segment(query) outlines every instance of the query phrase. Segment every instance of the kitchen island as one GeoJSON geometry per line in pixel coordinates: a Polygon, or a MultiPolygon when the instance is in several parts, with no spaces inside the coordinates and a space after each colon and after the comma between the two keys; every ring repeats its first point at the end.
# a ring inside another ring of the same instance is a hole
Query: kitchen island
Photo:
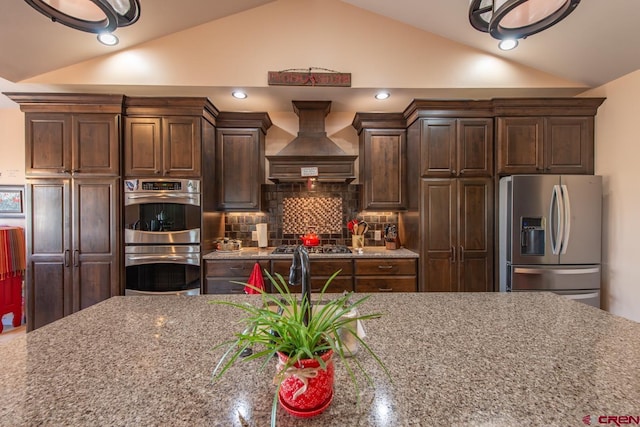
{"type": "MultiPolygon", "coordinates": [[[[336,361],[335,398],[327,410],[316,418],[301,421],[278,409],[278,426],[416,426],[489,425],[493,426],[542,425],[583,425],[584,416],[596,426],[599,417],[640,416],[640,324],[549,293],[396,293],[371,295],[360,312],[382,312],[384,317],[365,322],[366,341],[390,369],[392,382],[363,350],[354,356],[369,367],[375,388],[358,377],[361,393],[359,404],[342,362],[336,361]]],[[[271,382],[275,369],[275,360],[262,370],[258,361],[236,363],[222,379],[212,384],[210,375],[223,350],[212,348],[241,329],[239,311],[228,306],[208,304],[210,300],[248,301],[259,305],[261,297],[248,295],[205,295],[199,296],[115,297],[64,318],[0,346],[0,393],[0,426],[63,425],[72,426],[268,426],[274,387],[271,382]]]]}

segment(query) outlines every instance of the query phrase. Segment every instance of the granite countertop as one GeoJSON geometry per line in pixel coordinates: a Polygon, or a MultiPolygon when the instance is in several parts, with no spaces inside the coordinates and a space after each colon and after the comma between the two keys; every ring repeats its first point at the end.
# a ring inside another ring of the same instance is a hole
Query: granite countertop
{"type": "MultiPolygon", "coordinates": [[[[317,259],[326,258],[356,259],[369,258],[418,258],[419,256],[416,252],[403,248],[395,250],[388,250],[383,246],[372,246],[370,247],[364,247],[361,253],[355,251],[345,254],[309,254],[310,259],[319,258],[317,259]]],[[[274,247],[265,248],[247,247],[240,250],[231,252],[225,251],[213,251],[203,255],[203,259],[216,260],[257,259],[255,258],[270,259],[276,259],[291,258],[293,254],[273,254],[274,247]]]]}
{"type": "MultiPolygon", "coordinates": [[[[359,405],[342,362],[336,361],[335,398],[327,410],[316,418],[301,421],[278,409],[278,426],[450,426],[583,425],[583,417],[590,416],[594,426],[599,416],[640,416],[640,324],[549,293],[401,293],[375,294],[363,305],[360,312],[383,312],[384,317],[365,322],[367,344],[378,353],[391,372],[392,383],[362,350],[354,356],[369,367],[375,388],[358,376],[361,393],[359,405]]],[[[239,310],[207,302],[213,299],[259,303],[258,296],[154,296],[114,297],[0,346],[0,394],[0,426],[36,425],[117,426],[268,426],[274,387],[271,382],[275,369],[275,360],[260,371],[260,361],[238,362],[217,383],[211,383],[211,373],[223,350],[212,348],[239,330],[239,310]]]]}

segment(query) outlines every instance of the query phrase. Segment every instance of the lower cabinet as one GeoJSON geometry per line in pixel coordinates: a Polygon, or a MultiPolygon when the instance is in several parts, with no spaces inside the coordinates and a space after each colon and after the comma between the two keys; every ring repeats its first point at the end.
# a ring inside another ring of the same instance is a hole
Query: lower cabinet
{"type": "Polygon", "coordinates": [[[417,261],[414,259],[355,259],[355,292],[417,292],[417,261]]]}
{"type": "Polygon", "coordinates": [[[119,220],[119,179],[105,178],[101,179],[84,178],[80,179],[30,179],[27,186],[27,227],[28,231],[27,244],[28,265],[26,281],[27,297],[27,324],[30,331],[113,296],[121,294],[119,273],[120,243],[118,230],[119,220]]]}
{"type": "MultiPolygon", "coordinates": [[[[326,259],[310,259],[311,279],[311,292],[320,293],[326,282],[335,272],[339,271],[338,275],[331,281],[325,292],[329,293],[356,292],[417,292],[417,259],[384,258],[378,259],[326,258],[326,259]]],[[[240,260],[205,260],[204,294],[228,294],[244,292],[244,285],[235,282],[245,283],[250,276],[257,260],[244,259],[240,260]]],[[[276,292],[264,273],[265,268],[274,276],[281,275],[287,285],[291,263],[290,259],[262,259],[258,261],[264,276],[266,291],[271,292],[276,292]]],[[[302,290],[300,286],[291,287],[292,293],[298,293],[302,290]]]]}
{"type": "MultiPolygon", "coordinates": [[[[340,293],[353,291],[353,262],[349,259],[315,259],[310,261],[311,275],[311,292],[318,293],[322,290],[326,282],[336,271],[340,270],[340,272],[332,281],[328,286],[325,292],[330,293],[340,293]]],[[[291,264],[291,260],[272,260],[272,270],[274,274],[277,273],[281,274],[286,281],[288,281],[289,271],[291,264]]],[[[301,287],[294,287],[291,292],[297,293],[301,291],[301,287]]]]}
{"type": "MultiPolygon", "coordinates": [[[[205,260],[205,276],[203,293],[208,294],[240,294],[244,293],[244,284],[248,281],[257,261],[264,275],[264,269],[270,270],[270,260],[252,260],[244,259],[242,260],[205,260]]],[[[264,277],[266,290],[270,291],[271,285],[266,277],[264,277]]]]}

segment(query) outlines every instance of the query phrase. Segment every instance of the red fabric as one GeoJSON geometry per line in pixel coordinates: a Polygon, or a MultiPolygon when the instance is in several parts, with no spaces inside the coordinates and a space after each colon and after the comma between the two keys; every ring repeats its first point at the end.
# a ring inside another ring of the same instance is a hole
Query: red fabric
{"type": "MultiPolygon", "coordinates": [[[[264,281],[263,276],[261,270],[260,264],[256,262],[252,272],[247,283],[248,284],[253,286],[264,291],[265,289],[264,281]]],[[[247,294],[258,294],[258,291],[247,286],[245,286],[244,291],[247,294]]]]}

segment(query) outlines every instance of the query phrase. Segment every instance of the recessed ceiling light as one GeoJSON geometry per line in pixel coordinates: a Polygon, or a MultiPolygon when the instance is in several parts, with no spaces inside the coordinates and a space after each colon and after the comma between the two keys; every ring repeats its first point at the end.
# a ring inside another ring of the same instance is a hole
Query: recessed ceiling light
{"type": "Polygon", "coordinates": [[[511,50],[518,46],[518,40],[516,39],[504,39],[499,42],[498,47],[502,50],[511,50]]]}
{"type": "Polygon", "coordinates": [[[233,91],[232,94],[232,96],[238,99],[243,99],[247,98],[247,94],[245,92],[241,91],[233,91]]]}
{"type": "Polygon", "coordinates": [[[100,33],[102,34],[98,34],[97,38],[99,42],[103,44],[108,46],[112,46],[116,45],[120,42],[119,41],[118,37],[111,33],[100,33]]]}
{"type": "Polygon", "coordinates": [[[390,97],[390,94],[387,92],[380,92],[375,95],[376,100],[377,99],[380,100],[384,100],[390,97]]]}

